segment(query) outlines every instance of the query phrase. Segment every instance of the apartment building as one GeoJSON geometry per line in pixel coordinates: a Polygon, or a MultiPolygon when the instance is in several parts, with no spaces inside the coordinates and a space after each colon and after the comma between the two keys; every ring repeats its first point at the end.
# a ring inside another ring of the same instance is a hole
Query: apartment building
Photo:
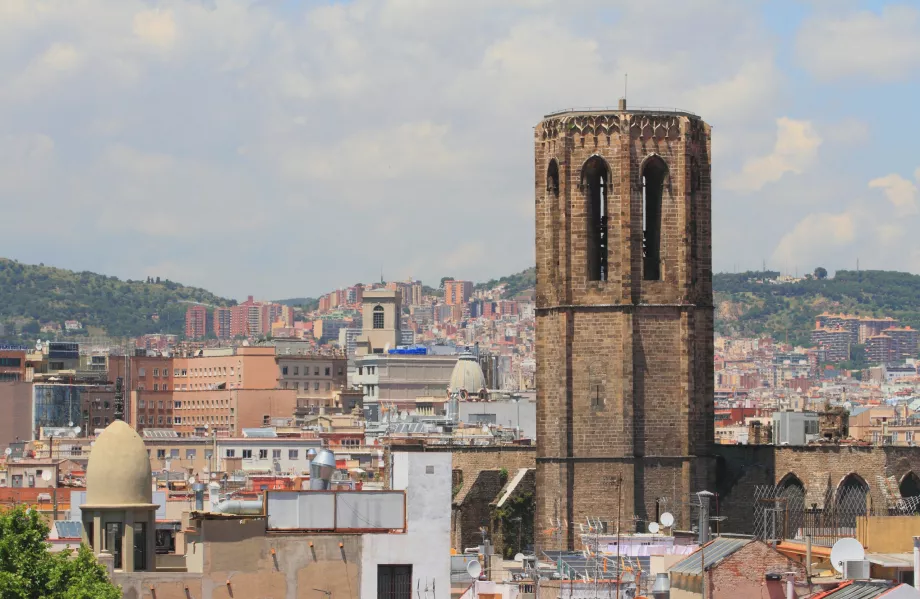
{"type": "Polygon", "coordinates": [[[26,349],[22,347],[12,346],[0,346],[0,382],[5,382],[26,381],[26,349]]]}
{"type": "Polygon", "coordinates": [[[891,350],[895,360],[902,360],[917,357],[918,347],[918,335],[920,335],[920,331],[907,326],[886,329],[883,333],[892,339],[891,350]]]}
{"type": "Polygon", "coordinates": [[[843,328],[818,328],[813,330],[811,336],[812,342],[826,350],[826,356],[828,361],[833,362],[838,362],[848,360],[850,356],[850,347],[855,337],[852,330],[843,328]]]}
{"type": "Polygon", "coordinates": [[[292,389],[215,389],[217,390],[178,391],[172,392],[172,428],[181,436],[204,436],[215,430],[220,434],[232,436],[241,434],[243,428],[255,428],[272,425],[278,420],[292,421],[297,404],[296,392],[292,389]]]}
{"type": "Polygon", "coordinates": [[[471,281],[447,280],[444,284],[444,300],[447,305],[462,305],[468,302],[473,289],[473,285],[471,281]]]}
{"type": "Polygon", "coordinates": [[[213,316],[213,330],[217,339],[226,340],[232,339],[233,336],[231,330],[232,312],[231,308],[219,307],[214,309],[213,316]]]}
{"type": "Polygon", "coordinates": [[[346,356],[338,353],[331,355],[314,354],[304,355],[280,355],[275,358],[278,367],[279,381],[278,386],[283,389],[293,389],[298,399],[298,404],[305,406],[320,406],[329,407],[333,405],[337,394],[347,386],[346,356]]]}
{"type": "Polygon", "coordinates": [[[202,339],[206,336],[207,328],[207,310],[205,306],[199,305],[192,305],[187,308],[185,324],[185,335],[187,339],[192,340],[202,339]]]}

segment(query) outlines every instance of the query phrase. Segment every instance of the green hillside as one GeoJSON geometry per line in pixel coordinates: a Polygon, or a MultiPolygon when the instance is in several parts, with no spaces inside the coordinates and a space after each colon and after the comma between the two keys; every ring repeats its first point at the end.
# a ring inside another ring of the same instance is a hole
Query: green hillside
{"type": "MultiPolygon", "coordinates": [[[[815,316],[825,311],[844,312],[868,316],[889,316],[899,319],[902,324],[920,328],[920,275],[890,271],[852,271],[840,270],[831,278],[816,279],[813,275],[795,283],[777,283],[778,271],[714,274],[713,282],[716,317],[716,330],[721,333],[736,333],[746,335],[771,335],[776,339],[804,345],[810,345],[810,332],[813,328],[815,316]]],[[[491,288],[501,283],[508,283],[506,298],[535,286],[535,267],[524,271],[479,284],[476,289],[491,288]]]]}
{"type": "Polygon", "coordinates": [[[233,305],[235,301],[227,300],[202,289],[184,286],[168,280],[122,281],[116,278],[89,272],[77,272],[41,265],[28,265],[0,257],[0,323],[5,332],[0,338],[12,341],[48,336],[39,332],[41,323],[54,322],[61,324],[66,320],[79,320],[84,328],[81,332],[70,334],[104,334],[112,336],[132,336],[162,332],[179,333],[183,331],[185,312],[190,302],[199,302],[210,306],[233,305]]]}
{"type": "Polygon", "coordinates": [[[479,290],[491,289],[501,284],[508,285],[504,292],[504,298],[510,298],[524,291],[529,290],[534,288],[536,283],[536,271],[535,267],[531,267],[520,272],[509,275],[483,283],[476,284],[474,289],[479,290]]]}
{"type": "Polygon", "coordinates": [[[820,279],[809,277],[799,282],[778,284],[769,281],[779,275],[774,272],[719,273],[715,275],[713,282],[716,311],[716,331],[724,333],[739,333],[748,335],[769,334],[779,340],[785,339],[787,332],[790,343],[809,345],[815,317],[824,311],[849,313],[864,316],[890,316],[901,321],[902,325],[920,328],[920,275],[890,271],[837,271],[833,278],[820,279]]]}

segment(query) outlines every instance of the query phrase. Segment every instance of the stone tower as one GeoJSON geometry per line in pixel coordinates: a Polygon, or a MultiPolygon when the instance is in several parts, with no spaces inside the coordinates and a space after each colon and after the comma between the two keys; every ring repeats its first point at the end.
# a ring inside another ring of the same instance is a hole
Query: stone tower
{"type": "Polygon", "coordinates": [[[536,544],[543,549],[571,549],[580,545],[578,525],[590,517],[616,526],[618,512],[623,533],[641,529],[661,511],[672,511],[681,526],[689,526],[689,493],[708,487],[714,470],[709,449],[713,441],[713,320],[711,250],[710,127],[696,115],[683,112],[627,109],[622,100],[619,110],[577,111],[549,114],[535,129],[537,296],[537,471],[536,544]]]}

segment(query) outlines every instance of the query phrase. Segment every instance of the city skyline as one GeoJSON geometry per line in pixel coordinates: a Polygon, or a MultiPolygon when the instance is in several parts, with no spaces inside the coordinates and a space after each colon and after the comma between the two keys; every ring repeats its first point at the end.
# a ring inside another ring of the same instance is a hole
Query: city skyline
{"type": "Polygon", "coordinates": [[[225,296],[243,298],[252,288],[272,298],[312,295],[361,280],[417,278],[428,282],[447,275],[478,282],[521,270],[534,263],[530,131],[548,109],[616,103],[628,72],[629,106],[672,104],[704,116],[713,124],[714,269],[720,271],[768,268],[785,271],[863,267],[915,271],[919,249],[905,245],[920,213],[915,160],[905,144],[919,126],[908,115],[920,81],[920,11],[906,3],[873,1],[741,3],[713,0],[702,5],[673,2],[665,10],[626,3],[543,4],[449,3],[192,2],[48,3],[12,2],[0,24],[7,53],[0,72],[10,84],[0,99],[6,123],[0,130],[0,196],[9,199],[1,228],[10,258],[137,279],[149,275],[192,282],[225,296]],[[69,109],[60,112],[58,98],[67,96],[69,109]]]}

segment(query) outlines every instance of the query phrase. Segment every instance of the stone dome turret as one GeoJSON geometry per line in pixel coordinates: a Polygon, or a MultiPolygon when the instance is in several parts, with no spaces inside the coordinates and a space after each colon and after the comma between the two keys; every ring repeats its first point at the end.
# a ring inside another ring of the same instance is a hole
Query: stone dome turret
{"type": "Polygon", "coordinates": [[[144,441],[133,428],[122,420],[117,420],[107,426],[95,442],[88,462],[86,478],[86,506],[136,506],[152,504],[152,480],[150,463],[144,441]]]}
{"type": "Polygon", "coordinates": [[[449,388],[452,394],[459,393],[460,390],[465,390],[470,394],[476,394],[486,387],[485,377],[479,363],[473,355],[468,353],[462,353],[459,358],[453,369],[450,379],[449,388]]]}

